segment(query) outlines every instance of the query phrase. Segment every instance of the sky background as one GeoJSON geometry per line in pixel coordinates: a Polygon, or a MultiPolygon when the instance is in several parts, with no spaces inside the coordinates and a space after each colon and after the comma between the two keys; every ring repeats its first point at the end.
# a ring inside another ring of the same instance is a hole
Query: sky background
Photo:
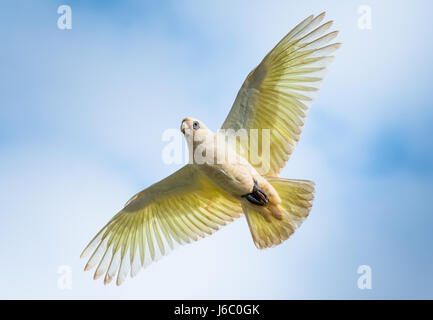
{"type": "Polygon", "coordinates": [[[151,4],[146,1],[15,1],[0,2],[0,215],[0,298],[107,299],[317,299],[433,298],[433,212],[430,202],[433,192],[433,97],[432,93],[433,47],[431,40],[433,2],[429,1],[215,1],[168,1],[151,4]],[[340,32],[337,41],[343,42],[316,101],[310,110],[300,142],[281,176],[316,181],[316,197],[311,214],[294,236],[276,248],[260,251],[254,247],[245,219],[241,218],[207,238],[176,250],[119,287],[92,280],[92,274],[83,272],[85,261],[78,259],[82,249],[100,228],[119,210],[131,195],[175,171],[181,165],[165,165],[161,158],[163,148],[162,133],[168,128],[178,128],[184,116],[199,118],[215,131],[222,124],[245,77],[289,30],[306,17],[325,11],[340,32]],[[72,30],[59,30],[57,9],[62,3],[72,7],[72,30]],[[360,290],[357,285],[359,265],[369,265],[372,271],[372,290],[360,290]],[[358,8],[361,4],[372,7],[372,30],[358,29],[358,8]],[[58,267],[67,265],[72,272],[72,290],[58,289],[58,267]]]}

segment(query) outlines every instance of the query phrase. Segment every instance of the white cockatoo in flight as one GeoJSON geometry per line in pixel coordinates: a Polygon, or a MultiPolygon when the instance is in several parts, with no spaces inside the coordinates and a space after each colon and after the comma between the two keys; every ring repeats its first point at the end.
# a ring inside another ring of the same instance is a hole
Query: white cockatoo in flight
{"type": "MultiPolygon", "coordinates": [[[[259,166],[241,156],[239,150],[251,151],[251,143],[242,145],[238,148],[225,147],[229,153],[238,155],[222,162],[190,163],[171,175],[133,196],[126,204],[93,239],[82,253],[82,257],[90,255],[85,271],[96,266],[95,280],[105,274],[104,283],[108,283],[117,275],[117,285],[121,284],[129,274],[133,277],[146,265],[172,249],[177,244],[189,243],[211,234],[222,226],[244,214],[246,218],[255,246],[260,249],[277,246],[288,238],[309,214],[312,205],[314,186],[313,181],[278,178],[279,171],[283,168],[299,138],[307,110],[319,88],[328,66],[334,58],[331,54],[340,47],[339,43],[330,43],[339,32],[328,32],[332,25],[332,21],[322,23],[325,13],[316,16],[310,16],[295,27],[268,53],[262,61],[246,78],[221,129],[245,130],[256,129],[269,129],[269,157],[267,166],[259,166]]],[[[200,146],[207,154],[219,154],[218,144],[212,143],[218,135],[209,130],[201,120],[186,118],[181,122],[181,130],[187,139],[194,137],[193,143],[188,146],[194,150],[200,146]]]]}

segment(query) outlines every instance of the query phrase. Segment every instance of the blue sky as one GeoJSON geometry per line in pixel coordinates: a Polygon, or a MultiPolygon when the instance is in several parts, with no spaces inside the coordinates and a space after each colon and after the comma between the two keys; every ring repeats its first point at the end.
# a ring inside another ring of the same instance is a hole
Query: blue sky
{"type": "Polygon", "coordinates": [[[433,192],[433,116],[431,86],[433,46],[430,40],[432,2],[428,1],[304,1],[300,3],[291,1],[173,1],[150,5],[140,1],[66,1],[3,1],[0,5],[0,151],[1,249],[3,254],[0,279],[0,298],[108,299],[197,298],[283,299],[306,298],[433,298],[432,211],[429,201],[433,192]],[[105,286],[82,271],[85,262],[78,259],[80,252],[90,239],[134,193],[175,171],[180,166],[164,164],[161,159],[163,130],[177,127],[185,116],[200,118],[214,131],[221,125],[246,75],[290,29],[307,16],[325,11],[340,32],[338,41],[343,42],[316,101],[310,111],[301,140],[281,176],[315,180],[317,187],[316,198],[311,215],[293,237],[280,246],[260,252],[254,246],[245,221],[241,219],[224,228],[211,237],[178,249],[121,286],[105,286]],[[72,7],[72,30],[58,30],[57,25],[57,7],[66,3],[72,7]],[[357,25],[359,4],[372,7],[372,30],[360,30],[357,25]],[[372,270],[372,290],[359,290],[357,267],[368,264],[372,270]],[[71,266],[72,290],[59,290],[57,268],[62,265],[71,266]]]}

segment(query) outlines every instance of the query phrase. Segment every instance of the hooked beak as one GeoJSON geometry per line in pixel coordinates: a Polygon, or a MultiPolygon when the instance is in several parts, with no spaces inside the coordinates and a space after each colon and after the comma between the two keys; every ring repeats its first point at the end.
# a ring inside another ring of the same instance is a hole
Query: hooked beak
{"type": "Polygon", "coordinates": [[[184,118],[181,125],[181,129],[180,127],[182,133],[185,134],[185,132],[187,129],[191,129],[192,127],[192,120],[189,118],[184,118]]]}

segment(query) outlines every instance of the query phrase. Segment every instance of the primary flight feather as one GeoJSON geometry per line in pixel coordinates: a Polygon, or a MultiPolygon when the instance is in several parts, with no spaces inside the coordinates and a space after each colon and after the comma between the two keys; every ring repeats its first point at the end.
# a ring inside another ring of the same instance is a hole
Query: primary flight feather
{"type": "Polygon", "coordinates": [[[192,162],[166,178],[133,196],[119,212],[97,234],[82,253],[82,257],[91,255],[84,270],[96,267],[94,279],[104,276],[104,283],[109,283],[114,277],[119,286],[128,275],[135,276],[141,268],[165,254],[179,244],[189,243],[211,234],[222,226],[245,213],[255,246],[260,249],[278,245],[288,238],[309,214],[312,205],[314,186],[313,181],[278,178],[278,174],[285,165],[299,138],[306,114],[320,86],[327,67],[333,59],[332,53],[340,47],[339,43],[330,44],[338,32],[328,32],[332,25],[332,21],[323,23],[325,12],[316,17],[310,16],[295,27],[270,51],[262,61],[246,78],[222,127],[224,138],[229,130],[269,130],[268,140],[270,153],[267,160],[263,151],[257,155],[259,161],[251,161],[249,156],[257,146],[249,140],[239,140],[238,145],[227,143],[215,143],[222,134],[210,131],[200,120],[186,118],[182,121],[181,130],[188,141],[193,141],[189,145],[193,154],[199,150],[211,155],[211,160],[203,163],[192,162]],[[224,152],[229,160],[220,162],[218,157],[224,152]]]}

